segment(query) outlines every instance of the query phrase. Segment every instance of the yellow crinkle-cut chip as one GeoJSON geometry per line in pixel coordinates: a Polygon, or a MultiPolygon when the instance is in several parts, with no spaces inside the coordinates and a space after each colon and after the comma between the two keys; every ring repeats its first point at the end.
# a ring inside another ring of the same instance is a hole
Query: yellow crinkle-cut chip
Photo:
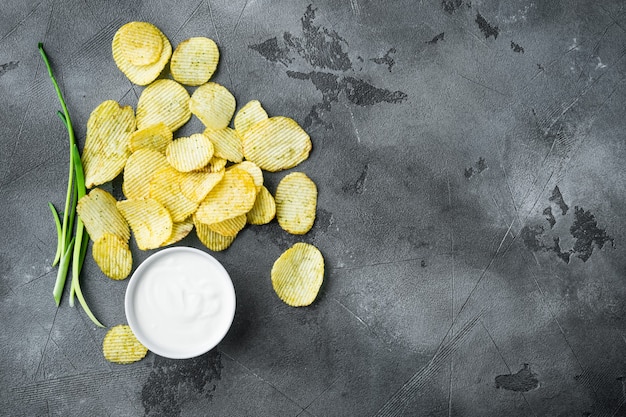
{"type": "Polygon", "coordinates": [[[231,246],[235,239],[235,236],[224,236],[212,230],[208,225],[198,221],[197,216],[193,215],[193,220],[197,236],[201,243],[209,249],[213,251],[222,251],[231,246]]]}
{"type": "Polygon", "coordinates": [[[197,210],[198,203],[190,200],[181,192],[181,180],[182,174],[170,165],[157,170],[152,176],[150,183],[150,197],[161,203],[169,212],[173,222],[180,222],[184,220],[197,210]]]}
{"type": "Polygon", "coordinates": [[[215,130],[223,129],[228,126],[236,108],[236,101],[234,96],[222,85],[212,82],[208,82],[196,88],[189,101],[189,108],[194,115],[208,128],[215,130]]]}
{"type": "Polygon", "coordinates": [[[88,195],[84,196],[78,201],[76,210],[82,221],[91,239],[95,241],[105,234],[110,233],[115,235],[125,242],[129,241],[130,235],[130,230],[128,224],[116,206],[117,201],[111,194],[99,188],[93,188],[88,195]]]}
{"type": "Polygon", "coordinates": [[[213,156],[207,165],[200,170],[198,171],[209,172],[217,172],[222,171],[224,170],[227,163],[226,159],[213,156]]]}
{"type": "Polygon", "coordinates": [[[253,207],[247,214],[247,222],[254,225],[261,225],[269,223],[275,216],[276,212],[276,205],[273,197],[266,187],[262,186],[258,193],[253,207]]]}
{"type": "Polygon", "coordinates": [[[171,236],[173,222],[170,214],[166,208],[156,200],[151,198],[143,199],[129,199],[116,202],[118,208],[128,223],[133,233],[139,249],[146,250],[157,248],[171,236]]]}
{"type": "Polygon", "coordinates": [[[214,148],[213,144],[208,137],[201,133],[197,133],[187,137],[182,137],[175,140],[169,144],[166,150],[166,157],[169,163],[180,172],[187,172],[197,170],[202,168],[208,164],[212,157],[214,152],[214,148]]]}
{"type": "Polygon", "coordinates": [[[182,42],[177,46],[172,55],[170,65],[170,70],[173,78],[182,84],[192,86],[198,86],[207,82],[216,70],[220,56],[217,44],[211,39],[204,37],[193,37],[182,42]]]}
{"type": "Polygon", "coordinates": [[[190,233],[193,228],[193,222],[190,217],[185,220],[181,222],[174,222],[172,228],[172,232],[170,236],[166,241],[161,244],[161,246],[167,246],[180,241],[186,237],[190,233]]]}
{"type": "Polygon", "coordinates": [[[111,362],[119,364],[127,364],[139,361],[146,356],[148,349],[140,343],[128,325],[118,325],[111,328],[104,337],[102,349],[105,359],[111,362]]]}
{"type": "Polygon", "coordinates": [[[241,169],[232,169],[225,172],[223,179],[209,192],[198,208],[196,215],[199,221],[206,224],[210,224],[217,223],[246,213],[253,207],[257,191],[252,177],[245,171],[241,169]]]}
{"type": "Polygon", "coordinates": [[[205,171],[198,171],[183,173],[181,173],[180,180],[180,185],[181,191],[188,199],[197,203],[200,203],[213,188],[222,180],[225,171],[223,169],[217,172],[205,171]]]}
{"type": "Polygon", "coordinates": [[[313,225],[316,216],[317,196],[317,188],[314,182],[305,174],[301,172],[295,172],[287,175],[278,184],[275,195],[276,215],[279,225],[287,232],[298,235],[307,233],[313,225]]]}
{"type": "Polygon", "coordinates": [[[245,213],[238,216],[216,223],[208,225],[210,229],[224,236],[236,236],[245,226],[247,221],[245,213]]]}
{"type": "Polygon", "coordinates": [[[217,130],[209,129],[210,128],[205,129],[204,133],[214,145],[214,155],[232,162],[237,163],[242,162],[243,158],[242,142],[238,133],[233,129],[229,127],[217,130]]]}
{"type": "Polygon", "coordinates": [[[127,242],[116,235],[109,233],[105,233],[93,242],[92,255],[94,260],[104,274],[108,277],[115,280],[123,280],[130,274],[132,267],[132,255],[127,242]]]}
{"type": "Polygon", "coordinates": [[[323,282],[324,274],[324,259],[320,251],[314,246],[310,244],[300,242],[295,244],[284,252],[275,262],[271,271],[271,278],[273,289],[281,300],[287,304],[294,307],[309,306],[315,299],[323,282]]]}
{"type": "Polygon", "coordinates": [[[150,196],[150,181],[154,172],[161,168],[169,166],[165,157],[162,153],[148,148],[143,148],[132,153],[128,159],[124,169],[124,173],[122,189],[127,199],[135,199],[146,198],[150,196]]]}
{"type": "Polygon", "coordinates": [[[147,86],[142,92],[138,100],[136,113],[137,123],[137,128],[142,129],[161,122],[165,124],[173,133],[188,121],[191,116],[189,105],[190,96],[186,89],[180,84],[173,80],[165,79],[160,79],[147,86]]]}
{"type": "Polygon", "coordinates": [[[258,100],[251,100],[236,112],[233,122],[235,130],[241,135],[257,122],[267,119],[268,115],[258,100]]]}
{"type": "Polygon", "coordinates": [[[282,116],[275,116],[256,123],[243,132],[243,152],[245,158],[257,164],[261,169],[273,172],[292,168],[308,158],[312,145],[309,135],[292,119],[282,116]]]}
{"type": "Polygon", "coordinates": [[[115,100],[108,100],[103,102],[93,110],[88,120],[85,145],[83,150],[82,157],[85,179],[85,186],[88,188],[105,183],[114,179],[123,169],[130,152],[129,147],[129,139],[136,126],[135,114],[130,106],[120,106],[115,100]]]}
{"type": "Polygon", "coordinates": [[[263,185],[264,181],[262,170],[254,163],[250,161],[243,161],[243,162],[233,165],[226,170],[235,169],[242,169],[249,173],[252,177],[254,181],[257,192],[260,190],[263,185]]]}
{"type": "Polygon", "coordinates": [[[133,65],[142,66],[155,63],[160,57],[163,47],[163,43],[160,35],[161,31],[153,25],[147,22],[142,22],[134,21],[126,24],[119,28],[116,34],[118,36],[120,49],[123,56],[133,65]]]}
{"type": "Polygon", "coordinates": [[[120,70],[131,82],[138,85],[147,85],[154,81],[161,73],[169,61],[172,54],[172,47],[166,36],[155,26],[146,22],[130,22],[121,27],[113,37],[112,46],[113,59],[120,70]],[[139,64],[153,60],[156,55],[157,59],[146,64],[139,64]],[[137,35],[138,31],[143,33],[137,35]]]}
{"type": "Polygon", "coordinates": [[[162,122],[158,123],[136,131],[131,135],[129,146],[131,152],[135,152],[140,149],[148,148],[164,154],[167,146],[173,139],[173,132],[162,122]]]}

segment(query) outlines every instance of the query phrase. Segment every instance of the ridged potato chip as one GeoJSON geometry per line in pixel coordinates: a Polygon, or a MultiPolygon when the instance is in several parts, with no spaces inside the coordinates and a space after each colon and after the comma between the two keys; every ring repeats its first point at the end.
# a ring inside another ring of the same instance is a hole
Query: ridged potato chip
{"type": "Polygon", "coordinates": [[[114,280],[122,280],[128,277],[132,269],[132,255],[127,242],[115,235],[110,233],[105,233],[93,242],[92,255],[94,260],[104,274],[108,277],[114,280]]]}
{"type": "Polygon", "coordinates": [[[238,216],[216,223],[208,225],[210,229],[224,236],[230,236],[235,237],[245,226],[247,221],[245,213],[238,216]]]}
{"type": "Polygon", "coordinates": [[[147,86],[142,92],[138,100],[136,113],[137,125],[137,129],[143,129],[152,125],[163,122],[173,133],[191,118],[191,113],[189,108],[190,96],[186,89],[180,84],[173,80],[165,79],[160,79],[147,86]]]}
{"type": "Polygon", "coordinates": [[[98,105],[92,112],[88,120],[85,144],[82,155],[82,160],[85,178],[85,185],[88,189],[112,180],[121,173],[130,154],[129,143],[131,134],[135,131],[136,123],[134,112],[130,106],[120,106],[115,100],[107,100],[98,105]]]}
{"type": "Polygon", "coordinates": [[[241,135],[257,122],[268,119],[268,115],[258,100],[251,100],[239,110],[237,112],[234,117],[233,124],[236,131],[241,135]]]}
{"type": "Polygon", "coordinates": [[[276,217],[280,226],[286,231],[290,233],[299,235],[307,233],[313,225],[316,216],[317,196],[317,188],[314,182],[305,174],[301,172],[294,172],[285,176],[279,183],[277,187],[275,196],[276,212],[276,217]]]}
{"type": "Polygon", "coordinates": [[[208,82],[196,88],[189,101],[189,108],[194,115],[208,128],[215,130],[223,129],[228,126],[236,108],[236,101],[234,96],[222,85],[212,82],[208,82]]]}
{"type": "Polygon", "coordinates": [[[194,37],[181,42],[177,46],[172,55],[170,65],[170,70],[173,78],[182,84],[192,86],[198,86],[207,82],[216,70],[220,56],[217,44],[211,39],[204,37],[194,37]]]}
{"type": "Polygon", "coordinates": [[[111,328],[104,337],[103,344],[103,354],[106,360],[113,363],[122,364],[127,364],[139,361],[146,356],[148,349],[140,343],[128,325],[118,325],[111,328]]]}
{"type": "Polygon", "coordinates": [[[257,192],[260,191],[261,187],[263,186],[264,180],[263,174],[261,169],[257,165],[250,161],[243,161],[243,162],[233,165],[226,170],[235,169],[242,169],[249,173],[252,176],[257,192]]]}
{"type": "Polygon", "coordinates": [[[191,217],[181,222],[174,222],[172,228],[172,232],[170,236],[166,241],[161,244],[162,247],[167,246],[180,241],[186,237],[190,233],[194,226],[191,217]]]}
{"type": "Polygon", "coordinates": [[[209,249],[216,252],[225,250],[231,246],[236,237],[234,236],[224,236],[212,230],[208,225],[203,223],[198,220],[197,216],[193,215],[193,220],[197,236],[201,243],[209,249]]]}
{"type": "Polygon", "coordinates": [[[124,195],[129,199],[135,199],[146,198],[150,196],[150,181],[154,172],[161,168],[169,166],[165,157],[162,153],[148,148],[143,148],[131,154],[126,163],[124,170],[122,188],[124,195]]]}
{"type": "Polygon", "coordinates": [[[128,223],[133,233],[139,249],[146,250],[157,248],[171,236],[173,223],[171,216],[166,208],[156,200],[151,198],[143,199],[129,199],[116,202],[118,208],[128,223]]]}
{"type": "Polygon", "coordinates": [[[284,252],[274,263],[271,272],[271,278],[273,289],[281,300],[291,306],[296,307],[309,306],[315,299],[323,282],[324,274],[324,259],[320,251],[314,246],[310,244],[300,242],[295,244],[284,252]]]}
{"type": "Polygon", "coordinates": [[[146,22],[130,22],[120,28],[113,37],[112,46],[112,53],[115,63],[118,68],[132,83],[143,86],[151,83],[159,76],[169,61],[172,54],[172,48],[170,43],[166,36],[155,26],[146,22]],[[137,64],[137,62],[146,62],[152,60],[156,51],[160,47],[160,51],[156,60],[148,64],[137,64]],[[144,32],[140,37],[136,37],[133,32],[141,31],[143,28],[144,32]],[[159,37],[160,45],[158,44],[155,35],[159,37]]]}
{"type": "Polygon", "coordinates": [[[181,192],[181,180],[182,174],[174,168],[170,166],[166,166],[157,170],[152,176],[150,183],[150,197],[156,200],[164,206],[169,212],[173,222],[180,222],[184,220],[197,210],[198,203],[190,200],[181,192]]]}
{"type": "Polygon", "coordinates": [[[136,152],[137,150],[146,148],[151,149],[164,154],[167,146],[173,139],[173,132],[162,122],[158,123],[136,131],[131,135],[129,142],[129,148],[131,152],[136,152]]]}
{"type": "Polygon", "coordinates": [[[94,188],[88,194],[84,196],[78,201],[76,210],[86,229],[91,239],[95,241],[108,232],[117,236],[125,242],[129,241],[130,235],[130,230],[128,224],[116,206],[117,202],[115,198],[106,191],[99,188],[94,188]]]}
{"type": "Polygon", "coordinates": [[[153,25],[147,22],[142,22],[134,21],[126,24],[119,28],[115,35],[118,39],[122,55],[133,65],[142,66],[152,64],[159,60],[163,47],[163,43],[161,37],[161,31],[153,25]]]}
{"type": "Polygon", "coordinates": [[[255,225],[261,225],[269,223],[275,216],[276,212],[276,207],[274,198],[265,186],[261,186],[261,188],[257,195],[255,202],[251,210],[246,214],[248,223],[255,225]]]}
{"type": "Polygon", "coordinates": [[[205,171],[198,171],[182,173],[180,177],[180,185],[181,191],[186,198],[199,204],[213,188],[222,180],[225,171],[223,169],[217,172],[205,171]]]}
{"type": "Polygon", "coordinates": [[[241,139],[238,133],[233,129],[226,127],[226,128],[215,130],[207,128],[204,133],[214,145],[214,155],[232,162],[237,163],[242,162],[243,158],[243,152],[241,139]]]}
{"type": "Polygon", "coordinates": [[[166,158],[169,163],[180,172],[188,172],[200,169],[207,165],[213,156],[214,150],[213,144],[208,137],[201,133],[197,133],[187,137],[182,137],[175,140],[169,144],[166,150],[166,158]]]}
{"type": "Polygon", "coordinates": [[[199,221],[206,224],[210,224],[217,223],[246,213],[253,207],[257,192],[253,179],[249,173],[241,169],[232,169],[225,172],[223,179],[209,192],[198,208],[196,215],[199,221]]]}
{"type": "Polygon", "coordinates": [[[312,145],[309,135],[292,119],[282,116],[276,116],[258,122],[243,132],[243,149],[244,157],[258,165],[261,169],[274,172],[292,168],[308,158],[312,145]]]}
{"type": "Polygon", "coordinates": [[[207,172],[217,172],[222,171],[224,170],[227,163],[226,159],[213,156],[207,165],[198,171],[207,172]]]}

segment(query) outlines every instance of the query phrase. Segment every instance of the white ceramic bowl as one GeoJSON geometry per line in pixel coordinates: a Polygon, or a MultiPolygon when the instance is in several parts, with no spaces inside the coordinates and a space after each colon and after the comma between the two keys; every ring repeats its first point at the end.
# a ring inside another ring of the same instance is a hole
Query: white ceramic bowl
{"type": "Polygon", "coordinates": [[[125,296],[125,311],[128,323],[138,340],[152,352],[161,356],[176,359],[192,358],[207,352],[215,347],[226,335],[233,321],[236,303],[234,287],[228,273],[216,259],[207,253],[191,247],[172,247],[158,251],[147,258],[136,270],[130,278],[125,296]]]}

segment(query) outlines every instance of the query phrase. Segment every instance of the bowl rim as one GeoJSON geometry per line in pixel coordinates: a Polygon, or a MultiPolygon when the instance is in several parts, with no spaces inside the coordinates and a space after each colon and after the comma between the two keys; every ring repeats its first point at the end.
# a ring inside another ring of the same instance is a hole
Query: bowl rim
{"type": "Polygon", "coordinates": [[[228,272],[220,262],[210,254],[200,249],[188,246],[177,246],[162,249],[150,255],[138,266],[129,279],[124,298],[125,315],[129,326],[139,341],[150,351],[160,356],[172,359],[187,359],[199,356],[213,349],[221,342],[228,332],[233,322],[236,309],[236,296],[234,286],[231,278],[228,272]],[[146,337],[144,337],[143,331],[136,316],[132,300],[137,290],[138,284],[144,275],[144,271],[150,267],[155,261],[164,257],[175,256],[179,253],[193,253],[202,256],[216,267],[227,283],[227,294],[225,298],[230,299],[229,308],[232,304],[232,314],[229,315],[228,322],[222,333],[217,334],[209,340],[210,341],[195,351],[176,351],[172,349],[164,349],[160,346],[156,346],[146,337]]]}

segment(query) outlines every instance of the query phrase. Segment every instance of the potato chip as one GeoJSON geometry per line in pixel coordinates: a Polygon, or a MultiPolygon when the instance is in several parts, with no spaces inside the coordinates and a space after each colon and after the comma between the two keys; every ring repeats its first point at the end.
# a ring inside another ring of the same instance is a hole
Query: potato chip
{"type": "Polygon", "coordinates": [[[85,145],[83,150],[82,157],[85,179],[85,187],[90,188],[100,185],[112,180],[121,173],[130,154],[129,145],[129,139],[136,126],[133,109],[129,106],[122,107],[115,101],[108,99],[95,108],[88,119],[85,145]]]}
{"type": "Polygon", "coordinates": [[[112,50],[113,58],[118,68],[132,83],[143,86],[151,83],[159,76],[169,61],[172,54],[172,48],[170,43],[166,36],[157,28],[149,23],[144,22],[132,22],[121,27],[114,36],[112,43],[112,50]],[[151,27],[146,32],[145,36],[141,36],[142,44],[134,41],[124,29],[125,26],[137,26],[137,23],[141,23],[144,28],[151,27]],[[155,35],[154,34],[156,30],[160,39],[160,52],[157,60],[151,63],[144,65],[135,64],[134,62],[146,62],[152,59],[157,48],[155,35]],[[134,54],[133,49],[143,51],[138,54],[134,54]],[[151,35],[146,33],[153,32],[151,35]]]}
{"type": "Polygon", "coordinates": [[[292,168],[308,158],[312,145],[309,135],[293,120],[287,117],[275,116],[256,123],[243,132],[243,149],[244,157],[258,165],[261,169],[273,172],[292,168]]]}
{"type": "Polygon", "coordinates": [[[131,135],[129,142],[129,147],[131,152],[134,152],[140,149],[146,148],[151,149],[164,154],[168,144],[172,142],[173,138],[172,131],[162,122],[158,123],[136,131],[131,135]]]}
{"type": "Polygon", "coordinates": [[[111,362],[119,364],[127,364],[139,361],[146,356],[148,349],[140,343],[128,325],[118,325],[111,328],[104,337],[103,344],[103,352],[105,359],[111,362]]]}
{"type": "Polygon", "coordinates": [[[180,241],[186,237],[190,233],[193,228],[193,221],[189,218],[181,222],[174,222],[172,228],[172,232],[170,236],[166,241],[161,244],[162,247],[167,246],[180,241]]]}
{"type": "Polygon", "coordinates": [[[214,155],[218,157],[223,158],[229,161],[237,163],[242,162],[243,158],[242,142],[238,133],[233,129],[227,127],[219,130],[205,129],[204,133],[214,145],[214,155]]]}
{"type": "Polygon", "coordinates": [[[235,98],[226,88],[219,84],[212,82],[208,82],[198,87],[193,93],[189,102],[189,108],[194,115],[208,128],[215,130],[223,129],[228,126],[236,108],[236,102],[235,98]]]}
{"type": "Polygon", "coordinates": [[[128,224],[116,206],[117,201],[111,194],[99,188],[93,188],[88,195],[83,196],[78,202],[76,210],[86,229],[91,239],[95,241],[107,233],[113,234],[117,236],[125,242],[129,241],[130,235],[130,230],[128,224]]]}
{"type": "Polygon", "coordinates": [[[251,100],[239,110],[237,112],[234,118],[233,123],[235,130],[241,135],[253,125],[258,122],[266,119],[269,117],[258,100],[251,100]]]}
{"type": "Polygon", "coordinates": [[[169,166],[165,157],[162,153],[146,148],[142,148],[137,151],[132,153],[128,159],[124,169],[122,189],[125,196],[129,199],[135,199],[146,198],[150,196],[150,180],[155,171],[161,168],[169,166]]]}
{"type": "Polygon", "coordinates": [[[182,42],[177,46],[172,55],[170,65],[170,70],[173,78],[182,84],[192,86],[198,86],[207,82],[216,70],[220,56],[217,44],[211,39],[204,37],[193,37],[182,42]]]}
{"type": "Polygon", "coordinates": [[[159,60],[163,47],[163,43],[161,37],[161,31],[153,25],[147,22],[140,22],[134,21],[126,24],[119,28],[116,33],[123,56],[132,64],[138,66],[142,66],[152,64],[159,60]]]}
{"type": "Polygon", "coordinates": [[[193,218],[197,236],[201,243],[209,249],[213,251],[222,251],[231,246],[235,239],[235,236],[224,236],[210,229],[208,225],[198,221],[197,216],[194,216],[193,218]]]}
{"type": "Polygon", "coordinates": [[[324,274],[324,259],[320,251],[314,246],[310,244],[300,242],[295,244],[284,252],[274,263],[271,272],[271,278],[273,289],[281,300],[287,304],[294,307],[309,306],[315,299],[323,282],[324,274]]]}
{"type": "Polygon", "coordinates": [[[293,234],[304,234],[308,232],[313,225],[316,216],[317,196],[317,188],[314,182],[305,174],[301,172],[295,172],[287,175],[280,181],[277,187],[275,197],[276,211],[276,215],[279,225],[286,231],[293,234]]]}
{"type": "Polygon", "coordinates": [[[198,171],[207,172],[216,172],[223,171],[227,163],[226,159],[213,156],[207,165],[198,171]]]}
{"type": "Polygon", "coordinates": [[[191,116],[189,105],[190,96],[186,89],[181,85],[175,81],[167,79],[160,79],[147,86],[142,92],[138,100],[136,113],[137,123],[137,128],[142,129],[161,122],[165,124],[173,133],[188,121],[191,116]]]}
{"type": "Polygon", "coordinates": [[[251,210],[247,214],[247,222],[254,225],[261,225],[269,223],[275,216],[276,212],[276,208],[274,198],[265,186],[261,186],[261,188],[257,195],[255,202],[251,210]]]}
{"type": "Polygon", "coordinates": [[[167,209],[160,203],[156,200],[151,198],[143,199],[130,199],[117,202],[117,206],[132,230],[139,249],[146,250],[157,248],[171,236],[172,230],[172,219],[167,209]]]}
{"type": "Polygon", "coordinates": [[[132,267],[132,255],[127,242],[115,235],[110,233],[105,233],[93,242],[92,255],[94,260],[104,274],[108,277],[115,280],[123,280],[130,274],[132,267]]]}
{"type": "Polygon", "coordinates": [[[236,236],[245,226],[247,221],[245,216],[247,215],[243,214],[220,222],[208,225],[210,229],[224,236],[236,236]]]}
{"type": "Polygon", "coordinates": [[[245,171],[241,169],[232,169],[225,172],[223,179],[211,190],[200,204],[196,213],[198,220],[203,223],[208,224],[217,223],[246,213],[253,207],[256,196],[256,188],[252,177],[245,171]]]}
{"type": "Polygon", "coordinates": [[[153,175],[150,181],[150,197],[156,200],[164,206],[169,212],[173,222],[180,222],[184,220],[197,210],[198,203],[190,200],[182,193],[180,184],[182,174],[174,168],[170,166],[166,166],[157,170],[153,175]]]}
{"type": "Polygon", "coordinates": [[[234,169],[242,169],[249,173],[252,177],[254,181],[255,186],[258,192],[261,188],[263,186],[264,180],[262,171],[257,165],[250,161],[243,161],[243,162],[231,166],[227,170],[234,169]]]}
{"type": "Polygon", "coordinates": [[[175,140],[169,144],[166,150],[166,158],[169,163],[180,172],[187,172],[199,169],[207,165],[213,156],[214,148],[212,143],[207,136],[201,133],[197,133],[187,137],[182,137],[175,140]]]}
{"type": "Polygon", "coordinates": [[[222,180],[225,171],[223,170],[215,172],[207,171],[198,171],[183,173],[180,176],[180,188],[183,195],[193,202],[200,203],[213,188],[222,180]]]}

